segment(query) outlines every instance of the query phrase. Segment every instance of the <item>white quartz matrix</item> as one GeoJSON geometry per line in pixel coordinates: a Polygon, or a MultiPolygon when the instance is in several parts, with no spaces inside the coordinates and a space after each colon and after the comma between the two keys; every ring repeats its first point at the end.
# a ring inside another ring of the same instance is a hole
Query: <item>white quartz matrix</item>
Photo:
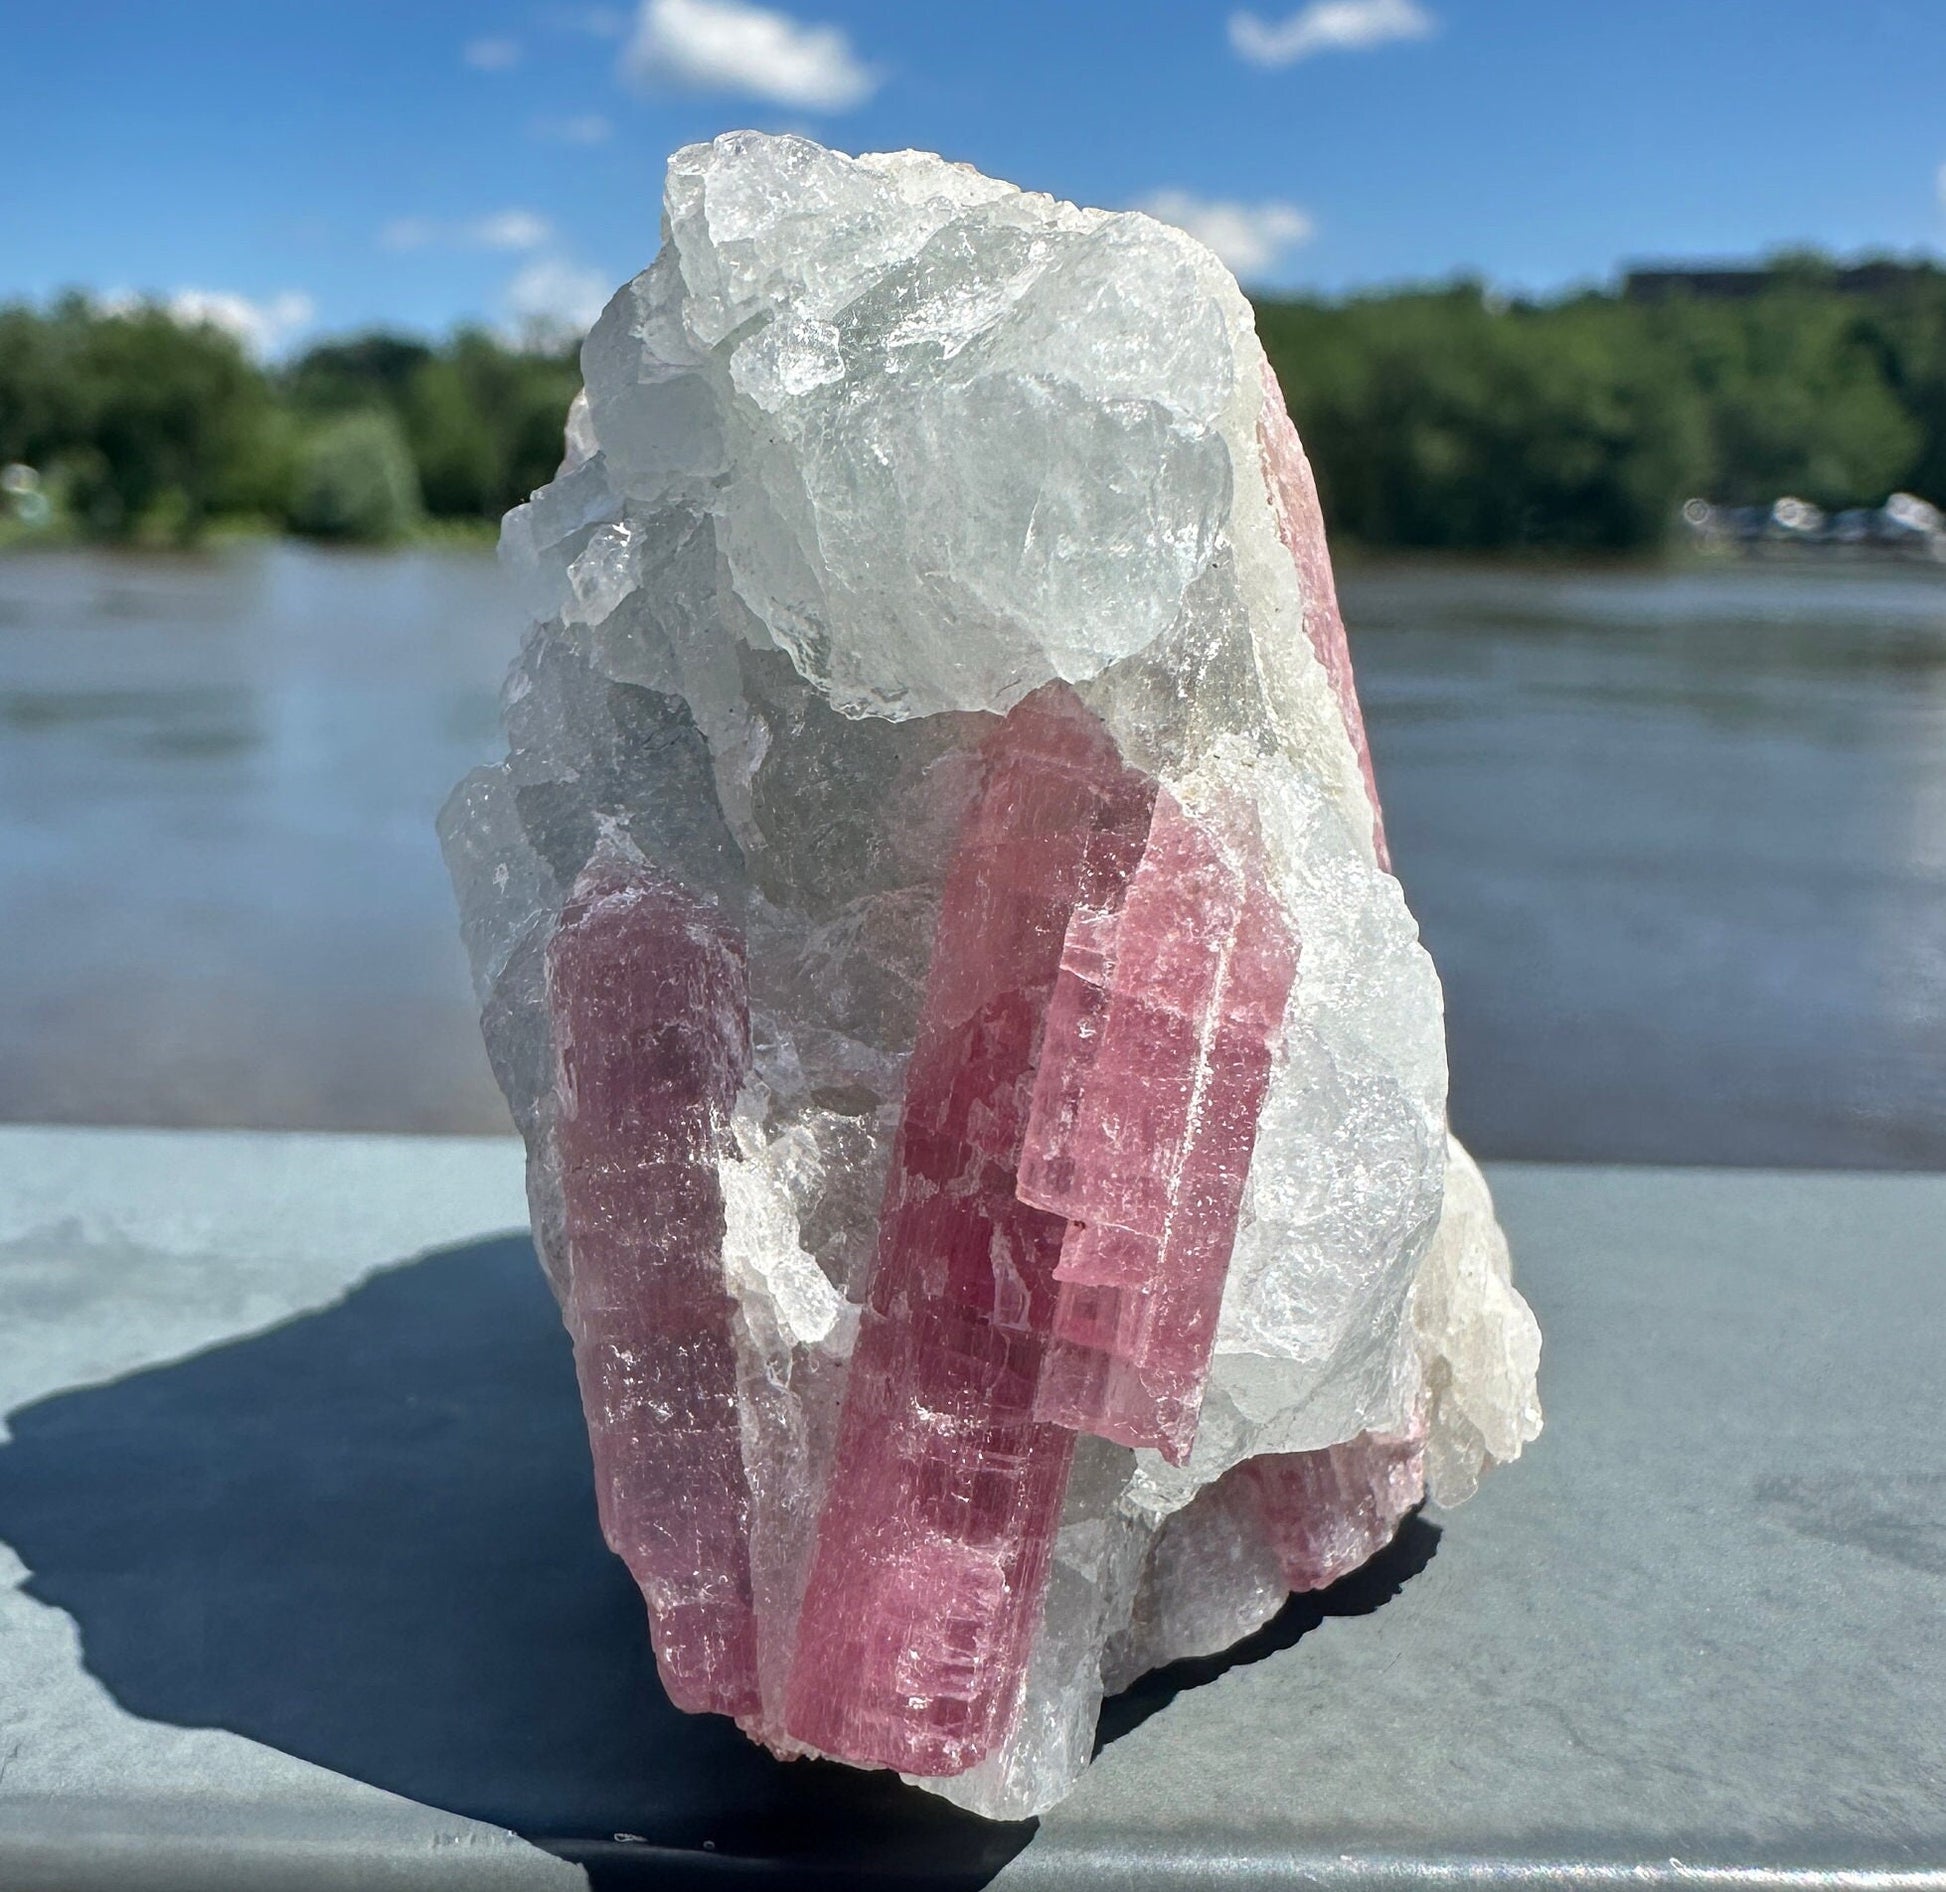
{"type": "Polygon", "coordinates": [[[803,1752],[785,1705],[801,1606],[897,1137],[908,1061],[934,955],[981,947],[934,932],[986,740],[1017,703],[1054,685],[1211,845],[1250,851],[1298,946],[1248,1167],[1201,1409],[1185,1464],[1092,1434],[1077,1438],[1027,1661],[994,1752],[923,1784],[985,1814],[1019,1817],[1057,1802],[1086,1766],[1101,1695],[1152,1664],[1220,1649],[1273,1615],[1294,1581],[1325,1581],[1381,1544],[1420,1492],[1451,1506],[1538,1433],[1538,1339],[1478,1170],[1447,1134],[1441,989],[1384,852],[1309,473],[1269,376],[1247,300],[1208,249],[1147,215],[1079,209],[919,152],[843,157],[801,137],[736,133],[677,152],[667,170],[661,253],[614,297],[589,337],[561,475],[505,519],[502,553],[533,590],[538,618],[504,694],[509,759],[462,782],[441,821],[495,1068],[528,1143],[536,1240],[574,1325],[577,1284],[556,1136],[563,1089],[549,1005],[549,946],[571,891],[590,865],[665,874],[740,938],[748,969],[748,1066],[713,1153],[721,1251],[701,1258],[730,1306],[759,1684],[744,1725],[782,1752],[803,1752]],[[1295,1578],[1215,1480],[1256,1455],[1365,1494],[1294,1523],[1350,1536],[1295,1578]],[[1359,1456],[1379,1444],[1391,1486],[1359,1456]]]}

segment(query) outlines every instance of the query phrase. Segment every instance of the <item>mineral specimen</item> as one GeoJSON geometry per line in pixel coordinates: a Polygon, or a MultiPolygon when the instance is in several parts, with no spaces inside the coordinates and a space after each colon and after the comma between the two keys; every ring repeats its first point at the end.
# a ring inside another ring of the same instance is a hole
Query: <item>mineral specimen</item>
{"type": "Polygon", "coordinates": [[[736,134],[671,160],[661,255],[614,299],[589,338],[561,476],[506,519],[502,549],[536,591],[539,619],[506,689],[509,759],[462,782],[441,821],[495,1067],[527,1142],[536,1239],[574,1340],[607,1536],[640,1581],[670,1698],[729,1716],[775,1750],[888,1767],[985,1814],[1022,1816],[1058,1801],[1086,1764],[1102,1691],[1172,1658],[1215,1651],[1378,1551],[1424,1496],[1452,1504],[1536,1434],[1538,1342],[1478,1172],[1447,1135],[1440,992],[1392,874],[1312,477],[1234,282],[1191,238],[1139,215],[1077,210],[917,153],[845,158],[801,138],[736,134]]]}

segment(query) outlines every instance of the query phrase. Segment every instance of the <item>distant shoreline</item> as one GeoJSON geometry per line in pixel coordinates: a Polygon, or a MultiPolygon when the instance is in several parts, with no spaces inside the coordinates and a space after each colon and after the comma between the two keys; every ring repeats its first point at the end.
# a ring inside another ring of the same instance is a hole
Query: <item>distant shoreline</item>
{"type": "MultiPolygon", "coordinates": [[[[1687,501],[1730,515],[1787,504],[1836,520],[1901,497],[1946,509],[1946,270],[1930,267],[1842,269],[1810,256],[1754,270],[1639,271],[1631,287],[1521,302],[1470,281],[1334,300],[1266,297],[1254,302],[1259,335],[1314,466],[1332,539],[1341,554],[1644,555],[1682,539],[1687,501]]],[[[308,536],[347,542],[416,542],[426,530],[492,535],[492,521],[554,475],[579,368],[576,352],[526,353],[479,329],[435,342],[381,331],[319,341],[289,363],[265,368],[210,323],[189,324],[156,304],[117,309],[74,295],[44,307],[0,304],[0,477],[32,481],[35,515],[88,540],[193,541],[241,515],[308,536]]]]}
{"type": "MultiPolygon", "coordinates": [[[[1882,547],[1776,544],[1707,548],[1685,543],[1619,550],[1527,546],[1471,549],[1370,546],[1336,535],[1330,542],[1335,570],[1341,581],[1364,575],[1452,573],[1456,577],[1504,572],[1512,576],[1725,577],[1764,571],[1828,578],[1898,576],[1946,587],[1946,566],[1920,553],[1882,547]]],[[[496,557],[498,527],[483,523],[476,529],[434,530],[385,544],[323,540],[266,530],[215,530],[188,545],[42,536],[22,540],[0,535],[0,570],[11,562],[71,558],[93,562],[174,568],[218,564],[240,555],[286,549],[333,562],[378,562],[428,556],[490,563],[496,557]]]]}

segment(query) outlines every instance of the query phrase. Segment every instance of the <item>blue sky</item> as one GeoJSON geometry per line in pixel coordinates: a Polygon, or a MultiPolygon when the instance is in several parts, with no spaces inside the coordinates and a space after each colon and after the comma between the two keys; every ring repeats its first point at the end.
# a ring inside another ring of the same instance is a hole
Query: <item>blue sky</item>
{"type": "Polygon", "coordinates": [[[1327,291],[1470,272],[1511,290],[1606,279],[1629,258],[1743,255],[1806,241],[1843,252],[1946,248],[1946,0],[1260,0],[1248,7],[1153,0],[783,0],[638,0],[607,6],[528,0],[153,1],[126,5],[0,0],[0,105],[9,174],[0,188],[0,300],[70,286],[182,298],[246,329],[272,353],[316,331],[576,314],[654,253],[662,159],[677,145],[740,125],[806,130],[846,150],[926,145],[1023,184],[1094,204],[1155,206],[1216,241],[1250,283],[1327,291]]]}

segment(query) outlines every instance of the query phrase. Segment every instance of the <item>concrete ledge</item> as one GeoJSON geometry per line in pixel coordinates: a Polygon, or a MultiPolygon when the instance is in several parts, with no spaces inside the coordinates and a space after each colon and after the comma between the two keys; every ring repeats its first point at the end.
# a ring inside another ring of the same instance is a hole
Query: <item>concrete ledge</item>
{"type": "Polygon", "coordinates": [[[1946,1394],[1946,1179],[1499,1167],[1489,1172],[1544,1330],[1548,1434],[1462,1512],[1420,1518],[1372,1570],[1286,1613],[1234,1656],[1166,1672],[1110,1706],[1097,1768],[1039,1827],[985,1827],[877,1775],[769,1761],[724,1725],[675,1715],[655,1688],[638,1599],[598,1539],[567,1348],[522,1234],[518,1150],[501,1142],[0,1129],[0,1887],[169,1889],[893,1882],[1019,1887],[1616,1885],[1946,1887],[1946,1394]]]}

